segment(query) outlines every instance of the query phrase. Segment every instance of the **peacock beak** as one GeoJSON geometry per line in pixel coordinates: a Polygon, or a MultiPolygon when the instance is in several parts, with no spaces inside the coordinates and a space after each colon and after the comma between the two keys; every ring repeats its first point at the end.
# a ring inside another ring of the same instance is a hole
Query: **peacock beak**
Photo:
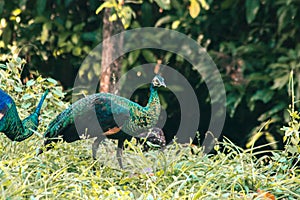
{"type": "Polygon", "coordinates": [[[164,82],[160,85],[166,88],[166,84],[164,82]]]}

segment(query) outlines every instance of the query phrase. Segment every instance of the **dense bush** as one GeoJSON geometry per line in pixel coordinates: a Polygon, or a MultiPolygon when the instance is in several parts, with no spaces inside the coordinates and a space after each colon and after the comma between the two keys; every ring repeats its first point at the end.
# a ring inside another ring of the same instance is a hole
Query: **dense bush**
{"type": "MultiPolygon", "coordinates": [[[[123,23],[128,28],[152,26],[169,28],[183,33],[193,38],[208,50],[222,73],[227,93],[227,102],[228,116],[223,133],[235,142],[243,146],[247,144],[246,134],[251,140],[257,137],[256,133],[260,130],[264,139],[268,141],[281,140],[283,134],[278,129],[288,121],[288,113],[284,111],[290,103],[287,93],[289,73],[292,68],[298,77],[299,71],[299,35],[299,1],[295,0],[285,1],[255,0],[195,1],[180,0],[168,1],[120,1],[110,0],[102,6],[112,7],[112,19],[116,19],[116,14],[123,19],[123,23]],[[263,125],[268,121],[267,126],[263,125]]],[[[77,70],[84,58],[91,49],[102,40],[102,12],[95,14],[100,5],[98,1],[94,0],[86,2],[77,0],[59,1],[10,1],[6,0],[0,3],[1,22],[0,27],[0,47],[2,52],[18,51],[27,61],[27,69],[38,69],[41,73],[49,75],[60,80],[65,87],[71,87],[77,70]],[[62,74],[71,74],[63,77],[62,74]]],[[[148,62],[156,62],[160,60],[165,64],[173,67],[181,73],[188,79],[198,95],[202,110],[209,112],[208,94],[200,75],[196,73],[187,61],[183,60],[180,56],[156,50],[143,50],[129,53],[123,63],[123,72],[135,66],[148,62]]],[[[167,135],[172,135],[176,130],[172,124],[178,124],[180,117],[176,100],[170,101],[172,94],[164,94],[165,102],[169,116],[165,129],[167,135]]],[[[206,132],[208,122],[203,121],[198,129],[202,133],[206,132]]],[[[295,91],[299,90],[299,81],[295,79],[295,91]]],[[[273,145],[274,148],[282,148],[282,145],[273,145]]],[[[2,53],[1,60],[6,59],[2,53]]],[[[296,99],[300,98],[296,91],[296,99]]],[[[142,97],[138,95],[141,102],[142,97]]]]}
{"type": "MultiPolygon", "coordinates": [[[[67,104],[62,101],[65,94],[62,90],[61,86],[57,85],[57,81],[51,78],[44,78],[40,75],[36,73],[36,79],[30,79],[24,85],[21,80],[21,73],[23,69],[26,62],[25,60],[20,58],[15,55],[8,55],[8,62],[5,64],[0,64],[0,86],[2,90],[3,90],[13,98],[16,104],[19,115],[21,119],[23,119],[31,114],[35,109],[42,93],[44,93],[46,89],[49,89],[50,91],[43,105],[40,118],[42,119],[40,127],[38,132],[44,131],[47,124],[59,113],[65,108],[67,104]]],[[[38,135],[36,136],[42,137],[42,135],[38,135]]],[[[9,140],[7,137],[7,143],[9,140]]]]}
{"type": "MultiPolygon", "coordinates": [[[[0,86],[15,99],[21,118],[27,116],[31,111],[45,88],[51,88],[51,92],[46,100],[42,110],[42,120],[36,135],[22,142],[13,142],[0,133],[0,191],[2,199],[60,199],[64,198],[83,199],[170,199],[269,199],[296,199],[300,198],[299,184],[300,180],[299,161],[299,114],[291,104],[291,122],[283,129],[286,134],[287,145],[285,151],[268,151],[269,156],[256,157],[266,152],[254,152],[255,149],[244,150],[227,140],[215,146],[216,155],[204,155],[201,148],[185,146],[175,143],[169,146],[163,151],[150,151],[146,153],[142,153],[142,146],[127,143],[129,148],[124,151],[125,170],[119,170],[115,153],[116,145],[110,141],[105,141],[100,147],[97,162],[91,158],[91,140],[78,141],[74,143],[57,143],[54,148],[37,157],[36,149],[42,145],[42,137],[40,133],[44,132],[48,123],[67,105],[61,101],[64,94],[61,87],[56,85],[56,81],[37,75],[37,79],[31,79],[24,85],[20,80],[20,73],[25,61],[17,57],[10,57],[8,63],[0,65],[0,86]],[[219,151],[219,145],[224,147],[219,151]],[[192,147],[194,154],[190,153],[192,147]]],[[[291,87],[292,97],[294,92],[291,87]]]]}

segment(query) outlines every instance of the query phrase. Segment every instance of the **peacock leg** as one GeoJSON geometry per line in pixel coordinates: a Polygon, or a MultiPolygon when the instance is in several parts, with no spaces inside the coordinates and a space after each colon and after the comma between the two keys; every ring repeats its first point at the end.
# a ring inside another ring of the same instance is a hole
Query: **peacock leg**
{"type": "Polygon", "coordinates": [[[119,165],[121,169],[124,169],[122,162],[122,156],[124,141],[124,139],[119,139],[118,142],[117,152],[116,155],[119,165]]]}
{"type": "Polygon", "coordinates": [[[96,160],[97,159],[96,156],[101,140],[101,137],[97,137],[94,141],[94,143],[92,145],[92,151],[93,159],[96,160]]]}

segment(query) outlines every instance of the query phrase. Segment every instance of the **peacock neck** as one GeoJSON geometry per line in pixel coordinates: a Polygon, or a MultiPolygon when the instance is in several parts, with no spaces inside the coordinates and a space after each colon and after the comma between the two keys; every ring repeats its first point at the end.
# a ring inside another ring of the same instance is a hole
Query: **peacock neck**
{"type": "Polygon", "coordinates": [[[153,114],[158,114],[160,112],[160,108],[161,108],[160,102],[157,90],[158,89],[152,86],[154,85],[151,85],[150,90],[150,96],[147,104],[146,107],[149,110],[151,110],[155,113],[153,114]]]}
{"type": "Polygon", "coordinates": [[[49,91],[47,89],[41,98],[37,107],[33,114],[32,114],[27,117],[22,121],[19,117],[16,107],[15,103],[13,103],[9,106],[9,110],[5,112],[7,113],[6,119],[5,126],[5,127],[2,131],[9,138],[13,141],[22,141],[28,138],[33,135],[34,131],[37,130],[38,123],[39,123],[38,119],[42,105],[49,91]]]}
{"type": "Polygon", "coordinates": [[[13,103],[10,108],[6,111],[6,115],[4,120],[3,123],[5,125],[1,131],[1,132],[5,133],[5,135],[13,141],[14,141],[18,134],[24,132],[24,128],[17,112],[17,110],[14,103],[13,103]]]}
{"type": "Polygon", "coordinates": [[[13,141],[22,141],[28,138],[33,135],[34,131],[37,129],[38,121],[38,115],[35,113],[33,113],[22,121],[20,120],[19,116],[14,116],[14,118],[13,122],[9,124],[7,128],[3,131],[6,135],[9,138],[13,141]]]}

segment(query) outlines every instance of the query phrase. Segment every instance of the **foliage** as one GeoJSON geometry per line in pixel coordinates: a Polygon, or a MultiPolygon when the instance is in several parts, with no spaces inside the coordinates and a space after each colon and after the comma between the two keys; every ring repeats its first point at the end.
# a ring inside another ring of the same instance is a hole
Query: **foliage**
{"type": "Polygon", "coordinates": [[[63,1],[44,1],[40,0],[30,1],[12,1],[4,0],[0,5],[1,22],[0,25],[0,46],[1,50],[0,59],[4,60],[2,53],[9,53],[16,50],[21,57],[25,57],[31,70],[39,69],[43,73],[47,72],[66,83],[67,79],[62,74],[70,73],[70,71],[77,71],[72,68],[78,68],[83,59],[87,54],[102,38],[100,26],[102,21],[94,14],[95,10],[98,5],[98,1],[92,0],[87,3],[79,0],[63,1]]]}
{"type": "MultiPolygon", "coordinates": [[[[273,1],[267,0],[227,0],[221,1],[205,0],[176,0],[122,1],[110,0],[103,3],[93,0],[87,2],[76,0],[43,2],[39,0],[31,1],[10,1],[6,0],[0,2],[0,44],[1,52],[20,51],[20,55],[26,58],[29,68],[38,70],[60,80],[67,87],[71,87],[77,70],[87,53],[102,40],[102,8],[112,8],[111,20],[115,20],[117,16],[122,19],[123,24],[129,29],[140,27],[162,27],[178,31],[187,35],[194,39],[207,50],[214,60],[222,73],[227,93],[228,118],[225,125],[224,133],[235,142],[243,146],[247,144],[247,139],[243,139],[247,133],[250,141],[260,129],[262,138],[266,142],[281,141],[282,135],[279,128],[290,119],[285,109],[290,104],[286,92],[289,79],[289,72],[293,69],[296,75],[299,76],[300,57],[299,32],[299,1],[295,0],[284,1],[280,0],[273,1]],[[74,74],[66,77],[62,74],[74,74]]],[[[172,66],[187,78],[195,90],[201,106],[201,110],[209,111],[209,96],[200,75],[195,73],[192,66],[178,55],[162,51],[150,49],[129,52],[124,59],[122,72],[125,72],[133,67],[149,62],[156,62],[172,66]]],[[[180,114],[176,100],[171,94],[166,94],[164,100],[169,116],[165,129],[169,135],[177,131],[172,124],[178,124],[180,114]]],[[[199,127],[201,133],[206,132],[207,122],[202,122],[199,127]]],[[[297,77],[295,81],[295,91],[299,91],[300,84],[297,77]]],[[[271,148],[283,148],[276,144],[271,148]]],[[[300,98],[300,93],[296,93],[296,99],[300,98]]],[[[3,61],[5,56],[0,56],[3,61]]]]}
{"type": "MultiPolygon", "coordinates": [[[[109,21],[115,21],[118,19],[120,19],[125,29],[127,29],[130,25],[132,17],[135,17],[135,12],[130,8],[132,7],[124,5],[124,1],[123,1],[109,0],[111,1],[106,1],[99,6],[96,11],[96,14],[98,14],[105,8],[113,8],[115,13],[111,14],[109,21]]],[[[139,1],[135,2],[133,1],[131,2],[138,3],[142,3],[139,1]]]]}
{"type": "MultiPolygon", "coordinates": [[[[296,1],[276,1],[273,3],[270,1],[246,1],[245,6],[239,1],[230,1],[228,0],[219,5],[225,9],[220,12],[229,17],[224,23],[233,24],[223,30],[226,34],[217,51],[214,57],[219,59],[227,75],[226,79],[232,83],[226,85],[227,89],[228,106],[231,117],[245,119],[254,117],[253,123],[257,123],[258,127],[252,127],[252,136],[269,120],[268,126],[264,127],[264,135],[265,140],[272,142],[281,138],[279,128],[289,120],[284,110],[289,104],[287,92],[290,71],[295,69],[295,74],[299,74],[299,48],[297,44],[299,41],[299,25],[290,22],[299,20],[299,3],[296,1]],[[243,6],[245,7],[246,21],[240,20],[231,21],[234,10],[238,16],[243,16],[243,6]],[[244,30],[238,34],[235,30],[244,30]]],[[[298,79],[295,83],[296,92],[299,86],[298,79]]],[[[211,38],[212,42],[217,39],[211,38]]]]}
{"type": "Polygon", "coordinates": [[[48,94],[47,98],[44,103],[41,116],[42,119],[41,126],[44,126],[51,121],[50,120],[65,108],[67,104],[61,101],[64,97],[65,93],[62,91],[62,87],[58,85],[57,81],[51,78],[44,78],[40,75],[37,74],[36,79],[27,80],[25,85],[21,81],[21,73],[23,69],[26,62],[25,60],[20,58],[15,55],[9,55],[7,64],[0,64],[0,87],[13,98],[16,104],[21,119],[27,117],[34,110],[39,99],[41,95],[46,89],[50,89],[50,93],[48,94]],[[45,113],[43,111],[45,107],[53,109],[49,112],[45,113]]]}
{"type": "MultiPolygon", "coordinates": [[[[128,147],[124,152],[125,170],[119,170],[115,153],[116,145],[111,141],[105,141],[100,147],[97,162],[91,158],[91,140],[84,140],[73,143],[57,143],[53,149],[37,157],[36,149],[42,145],[42,138],[36,136],[19,143],[10,141],[4,134],[0,134],[0,191],[2,199],[123,199],[234,199],[295,199],[300,198],[299,182],[300,183],[299,159],[297,154],[288,157],[284,151],[267,151],[271,154],[257,158],[262,152],[253,153],[255,149],[244,150],[227,140],[223,143],[217,144],[223,146],[222,150],[216,149],[216,155],[204,155],[201,148],[175,144],[170,145],[163,151],[150,151],[143,154],[141,145],[136,145],[135,141],[127,143],[128,147]],[[191,154],[191,147],[195,153],[191,154]]],[[[46,105],[42,113],[42,121],[37,132],[44,132],[49,121],[65,106],[61,100],[63,94],[60,88],[53,79],[45,79],[39,76],[35,80],[31,79],[24,86],[20,81],[20,72],[24,63],[22,59],[12,56],[7,64],[0,64],[0,85],[15,99],[20,113],[27,115],[32,107],[23,106],[29,102],[33,104],[43,92],[45,87],[51,87],[52,95],[46,99],[46,105]],[[35,96],[26,100],[26,94],[35,96]]]]}
{"type": "MultiPolygon", "coordinates": [[[[141,7],[134,7],[135,13],[141,12],[132,23],[131,27],[139,27],[148,26],[163,27],[179,31],[194,38],[200,44],[206,48],[218,66],[223,76],[227,94],[227,105],[228,113],[232,120],[228,120],[224,130],[230,138],[241,145],[245,145],[254,140],[264,140],[273,144],[271,148],[275,149],[283,147],[280,143],[273,142],[277,141],[281,142],[282,134],[279,130],[281,126],[289,120],[285,109],[288,105],[287,90],[289,73],[292,69],[299,75],[300,58],[299,49],[299,24],[290,22],[299,20],[299,2],[294,0],[288,1],[262,1],[258,0],[234,1],[230,0],[222,1],[164,1],[165,5],[158,4],[161,10],[157,13],[153,12],[155,6],[144,1],[141,7]],[[248,139],[240,140],[240,134],[249,133],[248,139]],[[204,8],[200,14],[200,5],[204,8]],[[261,135],[255,134],[260,131],[261,135]]],[[[182,60],[180,56],[167,52],[146,49],[135,51],[128,54],[128,59],[124,61],[124,67],[130,68],[148,62],[156,62],[170,65],[186,76],[197,93],[206,93],[201,78],[186,61],[182,60]]],[[[208,107],[209,96],[197,95],[201,104],[208,107]]],[[[177,115],[172,102],[168,101],[168,114],[177,115]]],[[[299,91],[298,78],[295,82],[296,91],[299,91]]],[[[172,124],[178,119],[172,119],[172,124]]],[[[173,133],[177,130],[168,130],[173,133]]],[[[300,96],[297,92],[296,97],[300,96]]],[[[167,129],[171,127],[167,125],[167,129]]]]}
{"type": "MultiPolygon", "coordinates": [[[[124,152],[126,167],[125,171],[114,167],[118,166],[115,156],[115,145],[108,141],[105,145],[101,145],[99,159],[95,162],[91,157],[91,141],[85,140],[70,144],[58,143],[55,149],[49,151],[38,157],[35,156],[35,149],[39,141],[35,138],[18,144],[10,142],[0,136],[1,143],[0,153],[1,157],[0,166],[0,182],[2,198],[35,199],[55,199],[59,198],[88,199],[94,198],[107,199],[203,199],[263,199],[267,196],[275,196],[279,199],[299,199],[299,168],[297,168],[279,152],[272,156],[256,159],[249,151],[245,151],[229,143],[225,144],[228,153],[220,152],[214,156],[201,154],[195,155],[190,153],[190,148],[174,144],[168,147],[163,153],[158,151],[141,152],[141,146],[132,146],[124,152]],[[268,163],[263,161],[268,158],[268,163]]],[[[202,151],[195,147],[195,151],[202,151]]]]}
{"type": "Polygon", "coordinates": [[[290,115],[290,122],[287,124],[290,126],[286,127],[285,126],[281,129],[285,132],[284,138],[284,142],[286,142],[285,148],[286,152],[291,154],[294,155],[300,155],[300,138],[299,134],[300,122],[299,123],[300,116],[299,111],[296,111],[295,108],[295,103],[296,105],[295,99],[294,88],[293,79],[294,81],[293,75],[293,71],[291,71],[290,80],[290,85],[289,83],[292,102],[290,106],[290,109],[288,110],[290,115]]]}

